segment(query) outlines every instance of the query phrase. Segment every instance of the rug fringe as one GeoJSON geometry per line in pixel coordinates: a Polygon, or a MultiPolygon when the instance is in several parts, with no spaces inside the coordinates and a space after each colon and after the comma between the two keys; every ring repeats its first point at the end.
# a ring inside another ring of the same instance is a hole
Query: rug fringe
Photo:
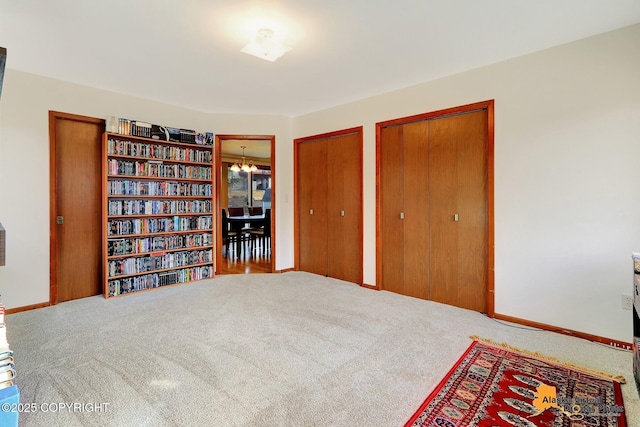
{"type": "Polygon", "coordinates": [[[622,375],[614,375],[584,367],[571,363],[559,360],[559,359],[536,352],[518,348],[505,343],[499,343],[489,339],[474,335],[469,337],[473,340],[499,348],[501,348],[534,357],[541,360],[564,365],[578,370],[598,376],[615,381],[621,384],[625,384],[626,380],[622,375]]]}

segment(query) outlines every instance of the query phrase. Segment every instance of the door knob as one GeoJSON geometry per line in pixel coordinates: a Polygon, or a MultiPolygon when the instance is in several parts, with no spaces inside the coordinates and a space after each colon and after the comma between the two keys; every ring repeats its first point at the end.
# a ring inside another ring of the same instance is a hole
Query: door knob
{"type": "Polygon", "coordinates": [[[345,211],[343,210],[341,210],[341,216],[344,217],[345,215],[345,211]]]}
{"type": "Polygon", "coordinates": [[[401,212],[400,215],[400,219],[402,219],[403,221],[404,217],[404,212],[401,212]]]}
{"type": "Polygon", "coordinates": [[[460,214],[456,213],[454,215],[454,221],[457,222],[459,221],[459,215],[460,214]]]}
{"type": "Polygon", "coordinates": [[[64,224],[64,217],[62,216],[57,216],[56,219],[57,224],[60,225],[64,224]]]}

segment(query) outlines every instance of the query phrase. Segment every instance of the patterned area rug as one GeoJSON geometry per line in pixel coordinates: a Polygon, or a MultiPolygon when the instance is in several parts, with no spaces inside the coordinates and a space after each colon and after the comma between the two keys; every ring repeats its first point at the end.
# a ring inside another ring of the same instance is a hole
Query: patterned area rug
{"type": "Polygon", "coordinates": [[[565,365],[542,356],[514,350],[508,346],[487,344],[476,340],[425,401],[405,426],[436,426],[441,427],[500,426],[537,427],[543,426],[566,427],[626,426],[620,383],[625,382],[623,378],[585,371],[575,367],[565,365]]]}

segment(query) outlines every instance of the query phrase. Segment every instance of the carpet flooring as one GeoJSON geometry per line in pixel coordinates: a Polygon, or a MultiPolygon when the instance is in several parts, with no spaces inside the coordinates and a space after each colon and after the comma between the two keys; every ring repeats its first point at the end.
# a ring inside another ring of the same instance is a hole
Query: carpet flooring
{"type": "Polygon", "coordinates": [[[14,351],[22,404],[32,403],[36,411],[20,414],[20,426],[403,426],[471,343],[469,336],[476,335],[551,356],[586,367],[625,376],[629,382],[622,388],[629,426],[640,425],[640,400],[632,380],[631,353],[611,349],[594,343],[549,332],[527,330],[499,323],[479,313],[387,292],[369,290],[350,283],[301,272],[280,274],[228,275],[206,281],[107,300],[97,296],[7,316],[9,342],[14,351]],[[101,411],[90,411],[90,404],[104,404],[101,411]]]}

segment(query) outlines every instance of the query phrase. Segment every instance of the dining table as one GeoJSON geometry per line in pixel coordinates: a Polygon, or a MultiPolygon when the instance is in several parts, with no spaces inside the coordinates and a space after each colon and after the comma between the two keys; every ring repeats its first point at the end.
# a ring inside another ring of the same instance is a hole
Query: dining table
{"type": "Polygon", "coordinates": [[[231,231],[236,231],[238,237],[235,242],[236,246],[236,256],[237,258],[245,246],[240,243],[242,235],[242,231],[244,227],[258,228],[264,226],[265,217],[264,213],[259,215],[250,215],[232,216],[228,216],[227,218],[231,231]]]}

